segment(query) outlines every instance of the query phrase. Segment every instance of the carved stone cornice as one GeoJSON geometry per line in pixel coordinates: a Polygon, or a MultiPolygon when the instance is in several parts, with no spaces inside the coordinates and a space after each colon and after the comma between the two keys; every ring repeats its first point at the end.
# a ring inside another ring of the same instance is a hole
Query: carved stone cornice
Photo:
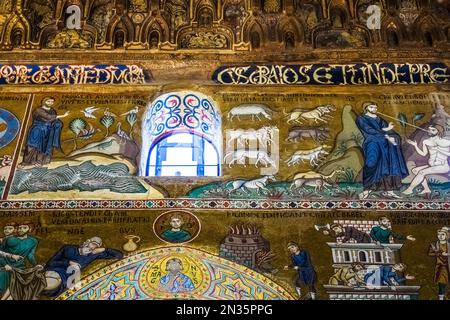
{"type": "Polygon", "coordinates": [[[83,63],[87,64],[98,63],[123,63],[132,61],[138,63],[160,63],[167,60],[188,65],[193,63],[198,64],[213,64],[253,62],[276,62],[280,63],[287,62],[316,63],[325,62],[345,63],[353,61],[384,60],[391,62],[398,60],[419,61],[450,60],[450,47],[437,48],[417,49],[391,50],[383,48],[358,49],[350,50],[317,49],[313,51],[301,51],[286,53],[255,52],[209,51],[200,52],[193,50],[186,50],[174,52],[161,52],[157,53],[149,51],[98,51],[94,52],[86,51],[54,50],[20,51],[20,56],[17,51],[0,52],[0,62],[5,63],[29,63],[34,64],[38,55],[40,64],[49,63],[83,63]]]}

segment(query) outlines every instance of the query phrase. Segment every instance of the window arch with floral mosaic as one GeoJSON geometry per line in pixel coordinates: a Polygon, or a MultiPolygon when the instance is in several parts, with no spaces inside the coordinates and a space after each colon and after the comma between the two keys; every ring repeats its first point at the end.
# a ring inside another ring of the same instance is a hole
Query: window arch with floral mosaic
{"type": "Polygon", "coordinates": [[[168,93],[160,96],[150,104],[145,114],[143,122],[142,149],[140,171],[140,176],[220,176],[221,172],[222,142],[221,121],[220,114],[213,100],[201,93],[188,91],[168,93]]]}

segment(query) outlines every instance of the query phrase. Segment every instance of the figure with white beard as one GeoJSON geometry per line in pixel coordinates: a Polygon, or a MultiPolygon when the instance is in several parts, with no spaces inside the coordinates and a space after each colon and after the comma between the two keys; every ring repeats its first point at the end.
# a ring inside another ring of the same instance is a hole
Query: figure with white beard
{"type": "Polygon", "coordinates": [[[73,280],[75,273],[80,271],[96,260],[103,259],[120,259],[124,256],[120,251],[103,247],[102,239],[98,237],[93,237],[86,240],[81,246],[71,245],[65,245],[48,261],[45,267],[45,274],[47,285],[42,294],[47,296],[54,297],[58,296],[73,284],[71,280],[73,280]]]}
{"type": "Polygon", "coordinates": [[[428,128],[428,132],[429,138],[425,139],[422,144],[422,149],[418,147],[417,141],[407,140],[407,143],[413,146],[418,154],[424,157],[429,155],[428,165],[420,166],[413,169],[412,171],[415,176],[410,185],[407,189],[403,191],[403,194],[409,195],[413,193],[414,190],[417,186],[422,185],[423,189],[420,194],[432,193],[427,182],[427,176],[435,174],[444,174],[449,173],[450,167],[448,163],[448,159],[450,155],[450,140],[444,138],[444,128],[439,125],[430,125],[428,128]]]}

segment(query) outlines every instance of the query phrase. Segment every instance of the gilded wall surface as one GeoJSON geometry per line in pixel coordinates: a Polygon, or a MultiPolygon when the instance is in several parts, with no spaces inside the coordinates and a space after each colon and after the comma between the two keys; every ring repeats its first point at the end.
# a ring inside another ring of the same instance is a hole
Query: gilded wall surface
{"type": "Polygon", "coordinates": [[[0,3],[0,232],[0,296],[6,300],[56,299],[63,300],[199,299],[266,300],[322,299],[345,300],[359,299],[376,300],[447,299],[450,245],[450,85],[450,9],[448,1],[124,1],[73,1],[19,0],[0,3]],[[372,30],[367,8],[373,4],[380,9],[379,27],[372,30]]]}

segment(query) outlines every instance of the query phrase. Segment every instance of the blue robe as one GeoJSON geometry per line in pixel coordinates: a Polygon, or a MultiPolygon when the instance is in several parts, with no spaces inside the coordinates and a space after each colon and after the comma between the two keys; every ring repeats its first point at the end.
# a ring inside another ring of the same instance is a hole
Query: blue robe
{"type": "Polygon", "coordinates": [[[50,161],[54,148],[61,149],[61,144],[60,139],[61,135],[62,123],[57,117],[56,111],[51,107],[50,110],[46,110],[41,107],[35,110],[33,114],[33,121],[27,137],[27,143],[24,158],[24,163],[29,164],[41,163],[46,164],[50,161]]]}
{"type": "Polygon", "coordinates": [[[381,129],[388,127],[388,123],[380,117],[373,118],[366,115],[357,116],[356,123],[362,133],[364,138],[364,142],[362,147],[365,161],[363,169],[363,181],[364,189],[379,190],[392,190],[399,189],[401,185],[401,179],[405,178],[409,174],[401,148],[401,138],[396,132],[392,131],[386,132],[381,129]],[[386,134],[394,138],[397,144],[396,146],[392,145],[385,137],[386,134]]]}
{"type": "Polygon", "coordinates": [[[392,266],[385,266],[387,265],[379,267],[379,268],[367,273],[364,278],[364,280],[368,285],[383,286],[387,285],[391,286],[400,285],[406,285],[406,278],[393,271],[392,266]]]}
{"type": "Polygon", "coordinates": [[[44,292],[42,294],[53,297],[57,296],[67,289],[67,280],[74,273],[67,273],[67,270],[70,265],[69,262],[72,261],[78,263],[82,269],[86,267],[95,260],[102,259],[120,259],[124,256],[121,252],[116,250],[107,248],[102,253],[94,254],[81,255],[79,251],[79,246],[71,245],[65,245],[48,261],[45,267],[45,271],[53,271],[59,274],[62,281],[61,285],[57,290],[44,292]]]}
{"type": "Polygon", "coordinates": [[[295,267],[295,266],[299,267],[298,271],[298,277],[296,280],[296,285],[303,285],[311,287],[315,284],[317,276],[314,267],[311,262],[309,255],[306,251],[301,251],[297,254],[292,254],[291,257],[292,262],[291,267],[295,267]]]}
{"type": "Polygon", "coordinates": [[[195,289],[195,287],[191,279],[186,275],[180,272],[179,271],[176,275],[170,274],[165,275],[160,278],[160,283],[163,288],[168,291],[172,293],[191,291],[195,289]]]}

